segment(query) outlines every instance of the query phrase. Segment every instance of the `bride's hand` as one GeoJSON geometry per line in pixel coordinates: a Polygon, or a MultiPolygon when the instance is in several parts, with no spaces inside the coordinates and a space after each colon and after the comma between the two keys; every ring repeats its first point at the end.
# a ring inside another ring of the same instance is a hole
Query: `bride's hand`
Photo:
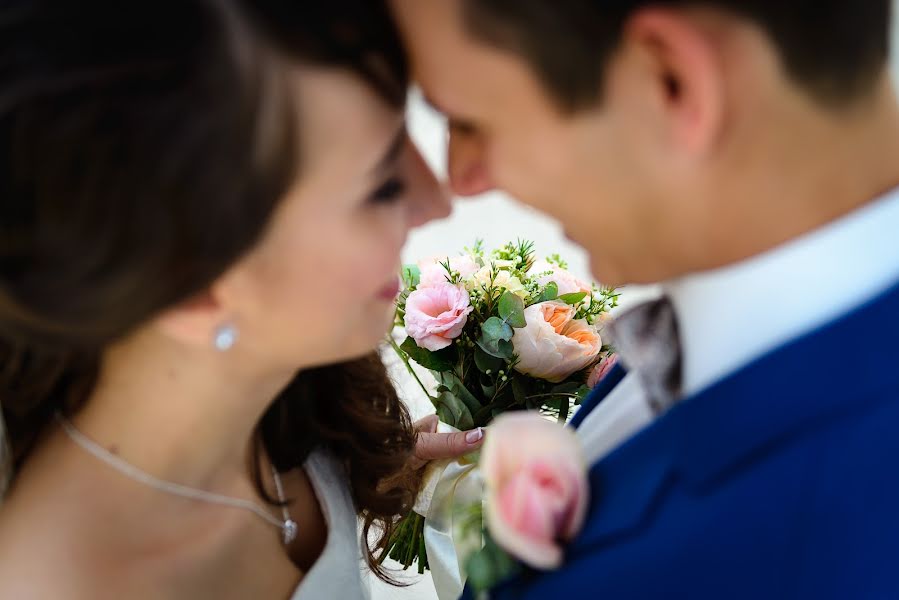
{"type": "Polygon", "coordinates": [[[481,427],[468,431],[448,433],[437,433],[438,419],[437,415],[430,415],[415,422],[413,426],[418,434],[418,439],[415,451],[415,455],[411,462],[410,467],[414,469],[419,468],[431,460],[457,458],[476,450],[482,445],[484,438],[484,431],[481,427]]]}

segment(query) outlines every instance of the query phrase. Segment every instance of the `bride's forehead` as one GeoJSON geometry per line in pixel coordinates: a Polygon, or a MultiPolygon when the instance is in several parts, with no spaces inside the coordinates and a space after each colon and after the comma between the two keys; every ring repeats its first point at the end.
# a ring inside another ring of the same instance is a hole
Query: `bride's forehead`
{"type": "Polygon", "coordinates": [[[366,168],[374,168],[385,148],[395,136],[403,121],[404,107],[392,107],[360,77],[346,70],[318,68],[300,68],[290,72],[288,89],[293,111],[292,126],[297,128],[296,137],[300,145],[300,156],[304,169],[326,164],[359,165],[366,168]]]}

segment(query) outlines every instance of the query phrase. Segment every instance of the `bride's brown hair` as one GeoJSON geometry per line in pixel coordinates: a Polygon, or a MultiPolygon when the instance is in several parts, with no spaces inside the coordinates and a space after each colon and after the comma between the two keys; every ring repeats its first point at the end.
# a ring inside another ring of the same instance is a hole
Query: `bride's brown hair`
{"type": "MultiPolygon", "coordinates": [[[[56,411],[72,412],[84,403],[96,382],[101,351],[161,311],[205,289],[258,241],[279,200],[297,177],[303,177],[301,149],[279,79],[283,64],[302,63],[348,69],[370,85],[382,99],[401,110],[408,85],[407,64],[382,0],[297,1],[293,0],[83,0],[8,0],[0,5],[0,397],[16,468],[21,468],[56,411]]],[[[416,441],[408,413],[398,398],[378,357],[373,354],[360,360],[300,372],[278,397],[257,426],[255,474],[260,493],[259,458],[264,451],[282,471],[299,466],[316,446],[327,446],[344,463],[357,509],[364,519],[363,543],[371,566],[385,578],[365,537],[374,524],[381,530],[376,547],[382,544],[396,517],[409,509],[418,481],[398,477],[416,441]],[[393,489],[378,486],[390,477],[393,489]]]]}

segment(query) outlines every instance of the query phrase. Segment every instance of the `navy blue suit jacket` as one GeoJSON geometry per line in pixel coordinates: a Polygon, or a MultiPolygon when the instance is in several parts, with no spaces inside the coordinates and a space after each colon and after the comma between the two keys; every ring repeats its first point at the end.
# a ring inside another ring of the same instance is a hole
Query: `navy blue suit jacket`
{"type": "MultiPolygon", "coordinates": [[[[591,468],[589,475],[592,496],[585,527],[567,547],[564,565],[553,573],[528,570],[492,590],[494,598],[705,599],[899,599],[899,284],[853,312],[762,357],[697,395],[689,396],[591,468]]],[[[624,376],[619,368],[605,379],[573,420],[577,425],[624,376]]]]}

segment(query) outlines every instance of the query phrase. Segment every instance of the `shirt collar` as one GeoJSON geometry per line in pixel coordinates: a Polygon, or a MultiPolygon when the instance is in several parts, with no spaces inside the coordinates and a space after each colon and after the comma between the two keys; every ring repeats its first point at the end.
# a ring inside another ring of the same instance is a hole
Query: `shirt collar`
{"type": "Polygon", "coordinates": [[[846,216],[763,254],[724,268],[687,276],[661,286],[673,302],[678,319],[683,359],[683,391],[685,396],[693,395],[762,355],[803,334],[819,327],[883,292],[899,279],[899,188],[846,216]]]}

